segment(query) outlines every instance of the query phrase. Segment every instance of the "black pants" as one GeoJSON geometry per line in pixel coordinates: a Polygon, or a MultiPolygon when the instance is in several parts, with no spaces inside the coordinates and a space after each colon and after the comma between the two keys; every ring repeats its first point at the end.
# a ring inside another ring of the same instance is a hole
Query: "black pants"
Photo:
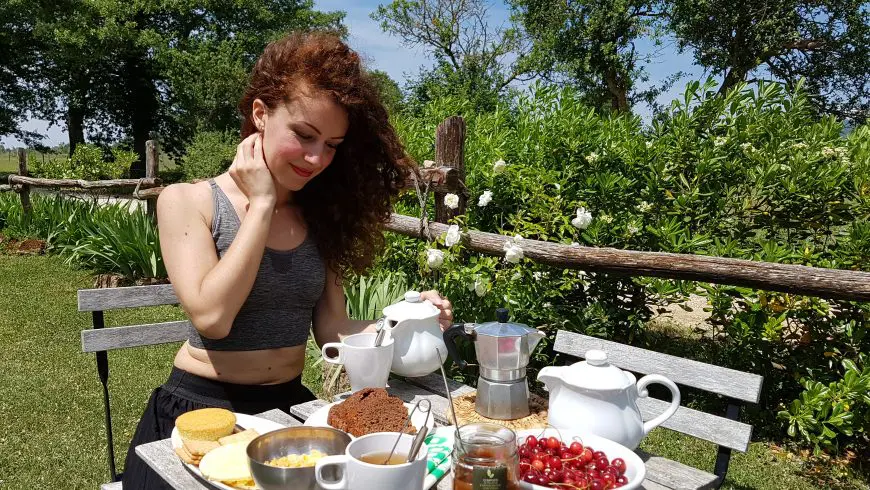
{"type": "Polygon", "coordinates": [[[301,376],[289,382],[273,385],[243,385],[216,381],[194,375],[174,367],[167,382],[153,391],[128,449],[123,475],[123,490],[142,489],[171,489],[169,485],[140,458],[135,453],[136,446],[170,437],[176,418],[183,413],[200,408],[217,407],[245,414],[255,414],[276,408],[288,412],[291,406],[315,399],[314,395],[301,384],[301,376]]]}

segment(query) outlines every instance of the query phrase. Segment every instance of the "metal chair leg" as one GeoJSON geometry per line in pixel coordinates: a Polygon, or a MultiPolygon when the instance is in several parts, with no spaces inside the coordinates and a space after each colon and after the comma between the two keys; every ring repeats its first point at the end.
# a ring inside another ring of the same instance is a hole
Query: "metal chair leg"
{"type": "MultiPolygon", "coordinates": [[[[731,448],[719,446],[714,468],[714,474],[718,477],[715,485],[715,489],[721,487],[725,480],[729,466],[731,454],[731,448]]],[[[729,404],[726,411],[725,417],[731,420],[738,420],[740,409],[740,405],[729,404]]]]}
{"type": "MultiPolygon", "coordinates": [[[[116,469],[113,442],[110,402],[108,388],[108,383],[109,369],[107,355],[107,351],[98,351],[96,355],[97,369],[103,390],[103,394],[105,417],[105,425],[107,437],[107,454],[110,480],[114,482],[119,480],[120,475],[117,474],[116,469]]],[[[92,316],[94,329],[99,329],[104,328],[104,316],[102,311],[94,311],[92,316]]]]}

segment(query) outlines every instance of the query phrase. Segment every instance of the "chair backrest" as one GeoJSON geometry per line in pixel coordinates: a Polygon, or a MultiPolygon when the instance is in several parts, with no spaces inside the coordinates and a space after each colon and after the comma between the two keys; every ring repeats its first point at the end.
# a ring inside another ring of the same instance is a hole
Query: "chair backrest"
{"type": "Polygon", "coordinates": [[[96,352],[117,349],[175,342],[186,340],[188,335],[188,321],[177,321],[149,324],[102,328],[102,311],[140,307],[178,304],[178,299],[171,284],[98,289],[84,289],[78,291],[78,310],[94,312],[94,329],[81,331],[82,352],[96,352]]]}
{"type": "MultiPolygon", "coordinates": [[[[561,330],[557,332],[554,351],[582,358],[588,350],[597,349],[607,352],[609,362],[622,369],[643,374],[662,374],[678,384],[696,388],[744,402],[758,403],[763,377],[756,375],[639,348],[571,332],[561,330]]],[[[752,426],[732,419],[710,414],[682,406],[661,426],[744,453],[747,449],[752,435],[752,426]]],[[[645,419],[658,415],[668,407],[668,402],[649,397],[639,399],[638,404],[645,419]]]]}
{"type": "Polygon", "coordinates": [[[102,385],[107,441],[107,459],[110,480],[116,484],[120,481],[121,475],[116,472],[110,403],[108,388],[109,369],[107,351],[116,349],[161,344],[186,340],[188,336],[188,321],[179,321],[105,328],[104,311],[140,307],[179,304],[172,285],[162,285],[78,290],[78,311],[92,311],[93,328],[81,332],[82,351],[86,353],[95,352],[98,375],[102,385]]]}

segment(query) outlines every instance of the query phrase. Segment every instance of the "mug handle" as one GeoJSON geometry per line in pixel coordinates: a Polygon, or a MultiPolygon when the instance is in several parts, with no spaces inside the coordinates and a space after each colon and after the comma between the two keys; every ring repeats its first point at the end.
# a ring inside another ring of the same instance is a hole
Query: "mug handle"
{"type": "Polygon", "coordinates": [[[680,406],[681,398],[680,391],[674,382],[664,376],[656,374],[652,374],[643,377],[638,381],[637,386],[639,397],[648,397],[647,385],[654,383],[661,384],[668,388],[672,395],[672,400],[669,407],[660,415],[648,421],[643,424],[643,431],[646,436],[652,429],[656,427],[672,416],[680,406]]]}
{"type": "Polygon", "coordinates": [[[336,364],[343,364],[342,357],[342,348],[343,344],[340,342],[330,342],[323,345],[321,349],[321,353],[324,360],[329,363],[336,364]],[[338,356],[334,357],[330,357],[325,351],[330,348],[335,348],[338,352],[338,356]]]}
{"type": "Polygon", "coordinates": [[[346,490],[348,485],[347,470],[347,455],[334,455],[324,457],[318,460],[315,466],[315,478],[319,486],[326,490],[346,490]],[[335,466],[340,467],[341,478],[337,481],[326,481],[321,472],[328,466],[335,466]]]}

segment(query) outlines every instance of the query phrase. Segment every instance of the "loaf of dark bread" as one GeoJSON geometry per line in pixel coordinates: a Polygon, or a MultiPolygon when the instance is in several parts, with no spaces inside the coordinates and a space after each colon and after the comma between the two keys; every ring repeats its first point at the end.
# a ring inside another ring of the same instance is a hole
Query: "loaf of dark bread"
{"type": "MultiPolygon", "coordinates": [[[[378,432],[400,432],[408,417],[408,411],[401,399],[390,395],[382,388],[365,388],[355,393],[342,402],[332,406],[329,412],[327,422],[330,426],[349,433],[356,437],[378,432]]],[[[405,433],[416,434],[416,427],[409,423],[405,433]]]]}

